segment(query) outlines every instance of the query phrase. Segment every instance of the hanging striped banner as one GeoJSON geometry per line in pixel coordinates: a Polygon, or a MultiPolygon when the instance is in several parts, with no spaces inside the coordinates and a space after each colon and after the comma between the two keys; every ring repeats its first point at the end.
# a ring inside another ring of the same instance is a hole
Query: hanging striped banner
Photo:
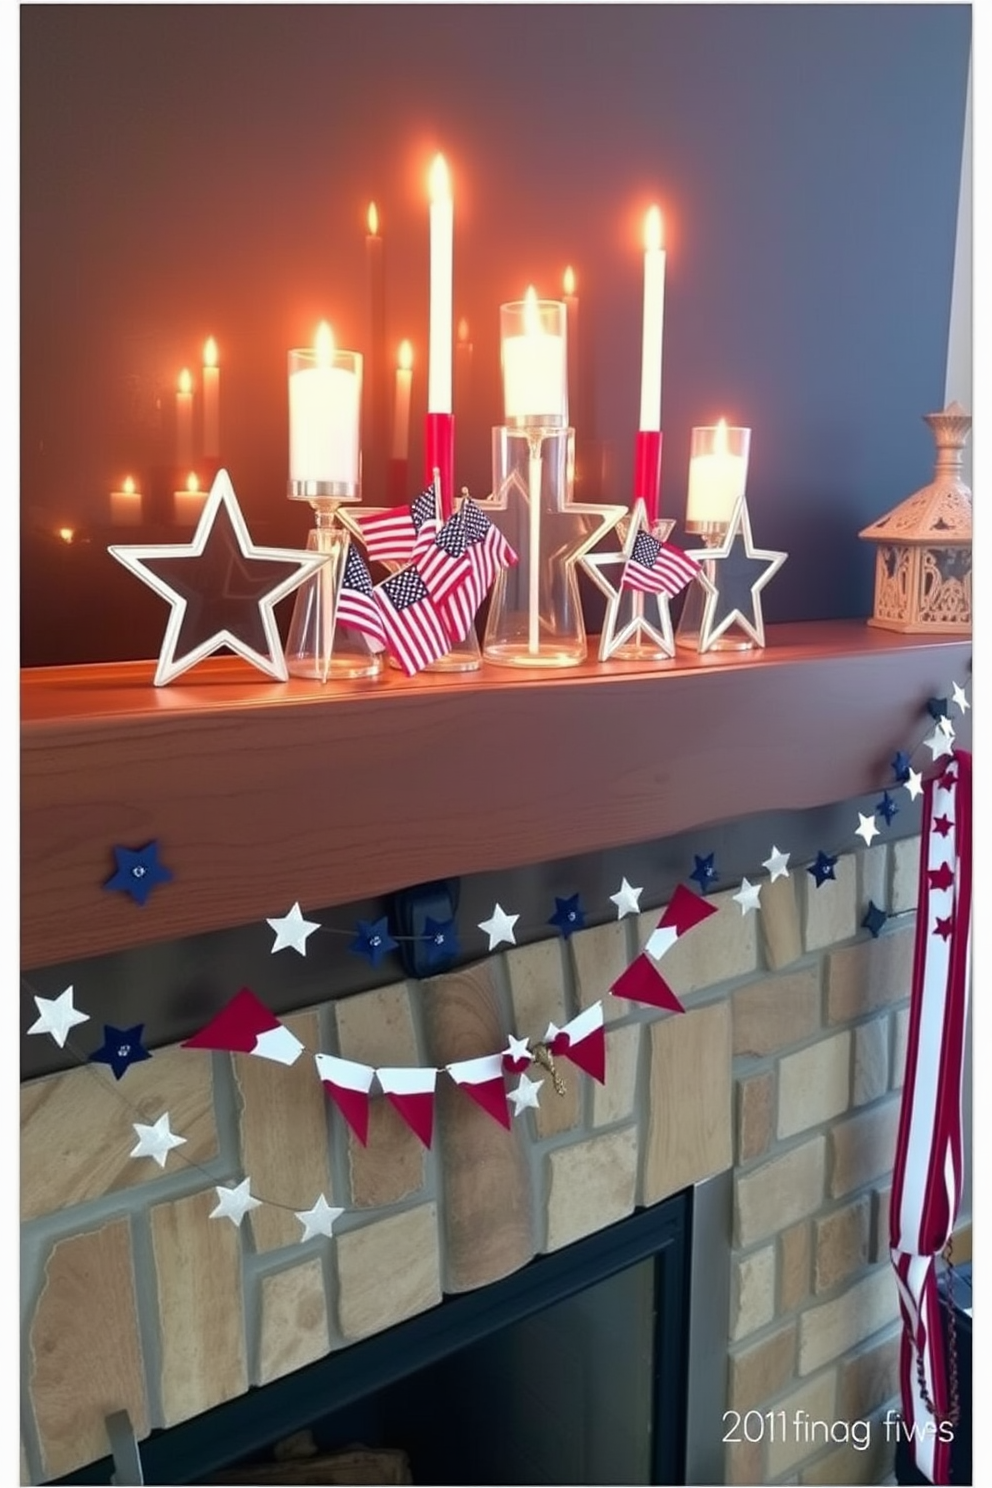
{"type": "Polygon", "coordinates": [[[957,1402],[950,1387],[938,1289],[937,1259],[949,1241],[957,1215],[963,1176],[962,1125],[962,1082],[969,979],[972,824],[972,757],[955,749],[942,774],[924,784],[919,891],[907,1055],[891,1202],[890,1252],[897,1279],[903,1324],[901,1360],[902,1428],[918,1470],[933,1484],[949,1484],[957,1402]]]}

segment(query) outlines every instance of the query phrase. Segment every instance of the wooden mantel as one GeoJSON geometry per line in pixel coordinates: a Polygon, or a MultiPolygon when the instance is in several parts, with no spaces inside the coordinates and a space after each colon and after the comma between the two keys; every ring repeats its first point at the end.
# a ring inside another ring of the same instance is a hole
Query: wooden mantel
{"type": "Polygon", "coordinates": [[[433,878],[508,868],[655,838],[768,810],[810,808],[874,791],[890,779],[893,753],[919,745],[928,729],[926,701],[970,680],[970,640],[893,635],[854,620],[770,627],[765,651],[683,656],[649,669],[596,661],[557,674],[489,668],[473,674],[403,677],[393,671],[375,684],[271,683],[233,657],[209,660],[167,688],[152,687],[153,662],[33,670],[22,672],[21,965],[37,967],[280,915],[297,899],[305,912],[370,897],[433,878]],[[104,891],[116,845],[138,848],[153,840],[174,877],[139,907],[124,893],[104,891]]]}

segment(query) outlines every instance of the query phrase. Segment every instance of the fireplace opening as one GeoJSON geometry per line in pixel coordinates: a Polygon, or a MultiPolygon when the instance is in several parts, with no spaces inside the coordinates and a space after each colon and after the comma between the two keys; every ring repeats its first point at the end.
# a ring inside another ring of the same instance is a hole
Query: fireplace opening
{"type": "MultiPolygon", "coordinates": [[[[301,1476],[302,1462],[285,1465],[286,1477],[259,1473],[260,1464],[272,1462],[275,1443],[308,1428],[321,1455],[361,1447],[405,1453],[413,1484],[660,1484],[685,1482],[693,1191],[688,1189],[474,1292],[447,1297],[442,1305],[168,1430],[154,1433],[139,1445],[145,1483],[382,1482],[384,1478],[301,1476]]],[[[109,1457],[57,1482],[113,1482],[114,1461],[109,1457]]]]}

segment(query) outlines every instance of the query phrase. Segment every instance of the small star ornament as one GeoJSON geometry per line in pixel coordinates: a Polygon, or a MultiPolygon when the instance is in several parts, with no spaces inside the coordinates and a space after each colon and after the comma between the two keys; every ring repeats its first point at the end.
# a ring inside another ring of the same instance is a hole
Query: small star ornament
{"type": "Polygon", "coordinates": [[[274,612],[275,605],[310,577],[326,562],[326,554],[253,545],[227,470],[219,470],[207,497],[192,542],[181,544],[109,546],[109,553],[170,605],[170,612],[154,678],[156,687],[167,684],[211,654],[226,648],[277,681],[288,680],[288,670],[274,612]]]}
{"type": "Polygon", "coordinates": [[[453,919],[438,922],[426,915],[424,926],[424,939],[426,950],[426,960],[428,967],[432,969],[446,966],[459,954],[460,948],[456,925],[453,919]]]}
{"type": "Polygon", "coordinates": [[[953,738],[942,728],[938,726],[930,736],[926,738],[924,742],[931,751],[932,762],[944,756],[950,756],[953,751],[953,738]]]}
{"type": "Polygon", "coordinates": [[[57,999],[46,999],[35,995],[34,999],[39,1015],[34,1024],[26,1031],[30,1034],[49,1034],[60,1048],[64,1048],[66,1039],[71,1028],[90,1020],[89,1016],[73,1006],[73,987],[69,986],[57,999]]]}
{"type": "Polygon", "coordinates": [[[161,1168],[165,1167],[168,1152],[174,1148],[184,1144],[187,1139],[174,1134],[170,1130],[169,1116],[166,1112],[152,1125],[131,1123],[138,1137],[138,1144],[130,1151],[130,1156],[135,1157],[147,1156],[153,1158],[161,1168]]]}
{"type": "Polygon", "coordinates": [[[117,866],[114,874],[102,885],[107,891],[120,890],[130,895],[139,906],[143,907],[155,886],[172,880],[172,872],[158,861],[158,841],[152,841],[142,849],[134,850],[121,846],[114,846],[113,850],[117,866]]]}
{"type": "Polygon", "coordinates": [[[514,1105],[514,1117],[518,1116],[527,1108],[539,1109],[539,1090],[543,1084],[543,1080],[531,1081],[526,1074],[521,1074],[517,1088],[508,1092],[508,1100],[514,1105]]]}
{"type": "Polygon", "coordinates": [[[356,927],[356,934],[348,947],[353,953],[363,956],[373,967],[377,967],[387,954],[397,948],[397,942],[389,933],[387,917],[384,917],[374,922],[359,920],[356,927]]]}
{"type": "Polygon", "coordinates": [[[922,773],[910,768],[904,786],[909,794],[911,800],[915,800],[922,795],[922,773]]]}
{"type": "Polygon", "coordinates": [[[966,696],[964,689],[955,682],[952,685],[953,688],[952,699],[953,704],[958,707],[959,711],[962,715],[969,709],[970,705],[966,696]]]}
{"type": "Polygon", "coordinates": [[[618,920],[632,914],[640,913],[639,898],[643,891],[643,887],[632,887],[624,876],[620,887],[617,892],[609,896],[617,908],[617,916],[618,920]]]}
{"type": "Polygon", "coordinates": [[[555,912],[549,919],[547,923],[554,925],[565,939],[569,939],[574,932],[582,928],[585,922],[585,914],[580,902],[580,894],[576,894],[564,899],[556,896],[555,902],[556,906],[555,912]]]}
{"type": "Polygon", "coordinates": [[[715,853],[704,856],[694,855],[694,871],[688,876],[699,885],[700,890],[704,893],[714,884],[720,880],[714,865],[715,853]]]}
{"type": "Polygon", "coordinates": [[[876,815],[881,816],[887,825],[891,823],[892,818],[898,813],[898,806],[891,796],[888,790],[884,790],[882,799],[876,804],[875,809],[876,815]]]}
{"type": "Polygon", "coordinates": [[[910,770],[910,755],[904,751],[898,751],[891,761],[891,765],[896,783],[901,784],[905,783],[909,776],[910,770]]]}
{"type": "Polygon", "coordinates": [[[780,878],[789,876],[788,864],[791,854],[782,852],[773,844],[770,857],[762,862],[769,874],[771,883],[780,878]]]}
{"type": "Polygon", "coordinates": [[[239,1229],[246,1213],[261,1206],[261,1201],[253,1197],[250,1192],[250,1180],[247,1178],[235,1187],[215,1186],[218,1202],[209,1214],[209,1218],[227,1218],[239,1229]]]}
{"type": "Polygon", "coordinates": [[[669,606],[670,600],[688,582],[688,578],[666,592],[644,592],[638,595],[621,585],[631,559],[638,566],[653,567],[661,555],[657,550],[659,544],[664,545],[675,523],[669,519],[649,523],[644,501],[637,500],[629,518],[618,523],[623,537],[623,545],[618,551],[588,552],[579,560],[582,569],[607,599],[599,646],[598,659],[604,661],[626,650],[671,658],[675,653],[675,642],[669,606]],[[616,582],[612,584],[606,576],[607,569],[616,569],[616,582]],[[657,615],[657,624],[652,618],[652,611],[657,615]]]}
{"type": "Polygon", "coordinates": [[[342,1208],[334,1208],[328,1205],[322,1193],[309,1211],[294,1211],[297,1218],[303,1226],[303,1234],[300,1241],[301,1244],[317,1236],[331,1237],[333,1233],[333,1225],[344,1211],[342,1208]]]}
{"type": "Polygon", "coordinates": [[[766,646],[761,599],[763,589],[788,558],[786,552],[760,549],[754,546],[746,498],[742,494],[737,503],[722,541],[718,547],[689,552],[687,556],[700,564],[709,581],[706,592],[698,646],[700,653],[710,650],[718,639],[734,625],[759,647],[766,646]]]}
{"type": "Polygon", "coordinates": [[[745,876],[741,882],[740,890],[732,896],[735,902],[740,903],[742,916],[760,908],[759,898],[761,886],[756,884],[752,885],[745,876]]]}
{"type": "Polygon", "coordinates": [[[268,918],[267,923],[276,934],[276,938],[271,950],[272,955],[285,948],[293,948],[302,956],[306,956],[306,940],[313,932],[320,928],[320,923],[305,920],[297,901],[283,918],[268,918]]]}
{"type": "Polygon", "coordinates": [[[146,1060],[152,1057],[142,1043],[143,1023],[127,1029],[118,1029],[106,1024],[104,1028],[104,1044],[89,1056],[91,1062],[103,1063],[109,1065],[116,1079],[120,1080],[125,1072],[132,1064],[146,1060]]]}
{"type": "Polygon", "coordinates": [[[813,864],[809,866],[808,871],[814,878],[818,888],[828,880],[835,880],[836,876],[834,871],[838,857],[829,855],[820,849],[813,864]]]}
{"type": "Polygon", "coordinates": [[[519,1073],[529,1067],[533,1060],[528,1044],[528,1039],[519,1039],[510,1033],[507,1046],[502,1052],[504,1068],[515,1073],[519,1073]]]}
{"type": "Polygon", "coordinates": [[[873,938],[877,938],[887,919],[886,915],[873,901],[869,900],[868,908],[861,922],[861,926],[867,929],[873,938]]]}
{"type": "Polygon", "coordinates": [[[497,902],[490,918],[478,924],[478,928],[482,930],[489,938],[488,950],[492,951],[501,943],[516,944],[514,931],[514,927],[519,918],[519,914],[507,914],[497,902]]]}
{"type": "Polygon", "coordinates": [[[870,845],[874,837],[879,835],[879,830],[876,823],[874,814],[868,815],[858,812],[859,824],[856,830],[856,834],[863,839],[866,845],[870,845]]]}

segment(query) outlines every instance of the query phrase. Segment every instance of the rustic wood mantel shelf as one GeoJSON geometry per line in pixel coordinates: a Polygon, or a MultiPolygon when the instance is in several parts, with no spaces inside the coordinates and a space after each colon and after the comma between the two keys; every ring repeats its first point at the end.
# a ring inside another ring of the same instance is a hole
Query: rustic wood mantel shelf
{"type": "Polygon", "coordinates": [[[893,635],[851,620],[770,627],[764,651],[679,656],[649,669],[596,661],[557,674],[485,668],[474,674],[403,676],[393,671],[374,684],[270,683],[235,658],[212,658],[166,689],[152,687],[153,662],[31,670],[22,673],[22,965],[28,969],[281,915],[298,899],[305,912],[370,897],[433,878],[507,868],[638,842],[763,811],[816,807],[879,789],[895,750],[915,746],[927,729],[926,701],[970,680],[970,640],[893,635]],[[174,877],[139,907],[126,894],[104,891],[116,845],[139,849],[154,839],[174,877]]]}

